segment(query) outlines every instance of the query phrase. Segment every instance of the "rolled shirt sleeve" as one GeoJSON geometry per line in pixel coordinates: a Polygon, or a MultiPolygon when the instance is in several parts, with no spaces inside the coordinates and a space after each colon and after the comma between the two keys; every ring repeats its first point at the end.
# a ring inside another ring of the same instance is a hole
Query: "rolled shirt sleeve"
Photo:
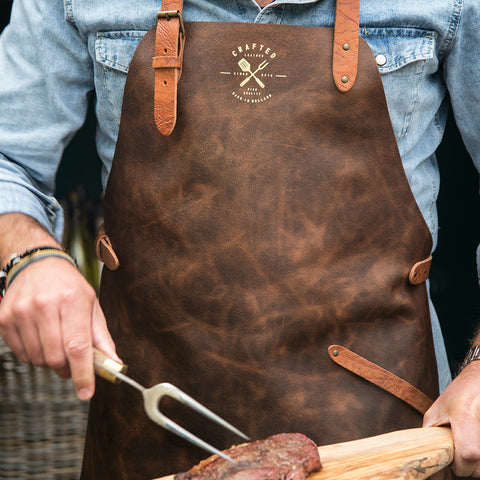
{"type": "Polygon", "coordinates": [[[33,217],[60,239],[63,228],[62,209],[54,197],[56,173],[65,148],[74,134],[84,123],[88,101],[88,93],[93,87],[91,62],[85,42],[74,25],[67,20],[63,2],[59,0],[16,0],[13,5],[11,19],[0,39],[0,213],[19,212],[33,217]]]}

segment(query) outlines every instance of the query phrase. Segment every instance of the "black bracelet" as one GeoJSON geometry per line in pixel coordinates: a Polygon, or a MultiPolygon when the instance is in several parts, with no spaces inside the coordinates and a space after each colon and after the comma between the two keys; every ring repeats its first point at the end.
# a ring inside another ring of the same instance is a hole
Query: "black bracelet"
{"type": "Polygon", "coordinates": [[[10,261],[8,263],[0,272],[0,301],[5,295],[6,289],[20,271],[30,264],[42,259],[50,257],[60,257],[66,259],[76,267],[77,267],[77,262],[68,252],[62,249],[54,247],[37,247],[39,248],[29,249],[20,255],[14,254],[10,257],[10,261]]]}

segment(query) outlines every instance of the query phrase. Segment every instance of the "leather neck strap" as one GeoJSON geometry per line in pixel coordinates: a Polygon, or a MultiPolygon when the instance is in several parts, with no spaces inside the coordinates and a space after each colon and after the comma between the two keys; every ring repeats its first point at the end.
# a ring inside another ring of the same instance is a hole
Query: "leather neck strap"
{"type": "MultiPolygon", "coordinates": [[[[162,0],[162,10],[157,17],[155,53],[152,64],[155,71],[155,83],[154,116],[158,130],[164,135],[169,135],[173,130],[176,122],[177,102],[177,86],[181,75],[185,34],[184,36],[182,14],[183,0],[162,0]]],[[[340,92],[348,92],[354,85],[357,73],[359,40],[359,16],[360,0],[336,0],[336,17],[334,31],[334,38],[332,71],[335,84],[340,92]]]]}
{"type": "Polygon", "coordinates": [[[360,0],[337,0],[336,7],[336,17],[334,31],[333,60],[332,68],[334,81],[338,89],[343,92],[349,91],[353,86],[356,80],[358,61],[359,35],[359,20],[360,0]]]}
{"type": "Polygon", "coordinates": [[[181,74],[182,69],[185,35],[183,29],[183,20],[182,16],[183,0],[163,0],[161,12],[157,15],[157,25],[156,30],[155,53],[152,64],[155,71],[154,116],[158,130],[164,135],[172,134],[176,121],[177,109],[177,87],[181,74]]]}

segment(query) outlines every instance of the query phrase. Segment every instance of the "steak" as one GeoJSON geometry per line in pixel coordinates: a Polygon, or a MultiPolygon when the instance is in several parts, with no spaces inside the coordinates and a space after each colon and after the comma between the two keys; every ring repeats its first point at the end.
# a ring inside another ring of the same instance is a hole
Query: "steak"
{"type": "Polygon", "coordinates": [[[266,439],[234,446],[223,452],[237,463],[234,464],[216,455],[210,457],[202,461],[187,472],[176,474],[173,480],[304,480],[308,475],[321,469],[321,463],[317,447],[314,442],[303,434],[295,433],[285,433],[271,436],[266,439]]]}

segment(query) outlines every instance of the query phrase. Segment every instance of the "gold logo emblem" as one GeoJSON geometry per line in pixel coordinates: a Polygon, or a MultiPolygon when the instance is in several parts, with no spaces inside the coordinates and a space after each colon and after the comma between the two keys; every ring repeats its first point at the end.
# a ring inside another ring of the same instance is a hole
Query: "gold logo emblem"
{"type": "Polygon", "coordinates": [[[286,74],[277,71],[277,53],[271,48],[262,43],[249,43],[237,47],[231,52],[232,58],[232,69],[227,71],[221,71],[220,75],[230,76],[239,82],[232,82],[235,87],[231,94],[238,100],[247,103],[255,104],[264,102],[272,98],[272,93],[270,87],[275,80],[287,78],[286,74]]]}

